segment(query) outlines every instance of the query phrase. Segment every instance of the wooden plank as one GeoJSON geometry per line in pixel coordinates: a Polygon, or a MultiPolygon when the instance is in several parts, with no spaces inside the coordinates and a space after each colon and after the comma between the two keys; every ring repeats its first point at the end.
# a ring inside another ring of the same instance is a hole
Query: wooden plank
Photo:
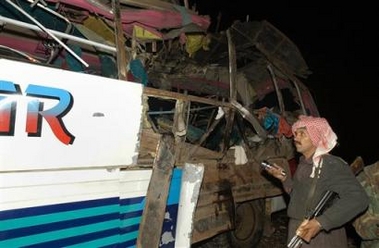
{"type": "Polygon", "coordinates": [[[175,152],[174,140],[171,135],[163,135],[158,145],[157,155],[154,161],[153,170],[146,198],[146,204],[143,213],[139,229],[139,235],[137,241],[137,247],[145,248],[146,247],[159,247],[161,232],[165,214],[166,205],[175,159],[174,150],[175,152]]]}
{"type": "Polygon", "coordinates": [[[112,5],[114,13],[115,39],[116,48],[117,52],[116,55],[117,59],[118,75],[118,79],[123,80],[127,80],[127,77],[126,66],[128,63],[126,56],[126,54],[124,44],[124,39],[122,25],[121,20],[120,5],[119,0],[113,0],[112,5]]]}
{"type": "Polygon", "coordinates": [[[155,152],[157,151],[157,147],[159,143],[160,137],[161,139],[161,134],[157,133],[155,133],[152,129],[148,128],[146,128],[142,130],[140,144],[140,156],[145,156],[143,155],[149,154],[154,157],[155,157],[155,152]]]}

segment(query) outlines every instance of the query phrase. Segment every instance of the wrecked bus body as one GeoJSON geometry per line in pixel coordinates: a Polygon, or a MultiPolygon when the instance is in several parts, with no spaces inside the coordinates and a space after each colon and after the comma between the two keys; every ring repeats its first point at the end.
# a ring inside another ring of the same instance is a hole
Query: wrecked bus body
{"type": "Polygon", "coordinates": [[[0,245],[10,246],[63,247],[77,246],[158,247],[172,247],[205,246],[220,238],[236,247],[251,247],[258,243],[269,215],[275,210],[274,201],[283,194],[282,189],[261,171],[259,164],[263,159],[282,165],[289,173],[293,170],[295,154],[291,139],[290,126],[299,114],[319,115],[307,86],[301,82],[311,73],[296,46],[283,34],[267,21],[235,22],[227,31],[214,34],[208,33],[209,19],[181,6],[161,1],[148,2],[122,1],[82,1],[68,0],[22,1],[14,2],[6,0],[0,4],[0,67],[0,92],[1,196],[0,221],[3,227],[0,245]]]}

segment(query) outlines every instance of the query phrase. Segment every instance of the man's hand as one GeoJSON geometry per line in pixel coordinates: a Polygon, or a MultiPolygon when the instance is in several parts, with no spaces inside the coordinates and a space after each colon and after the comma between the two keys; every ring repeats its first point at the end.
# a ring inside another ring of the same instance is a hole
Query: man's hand
{"type": "Polygon", "coordinates": [[[296,235],[300,236],[302,239],[309,243],[311,239],[317,235],[322,229],[322,227],[320,223],[314,218],[310,220],[304,220],[298,228],[296,232],[296,235]]]}
{"type": "Polygon", "coordinates": [[[284,173],[284,169],[283,168],[279,166],[274,163],[272,167],[264,169],[269,173],[269,174],[283,182],[286,178],[288,176],[284,173]]]}

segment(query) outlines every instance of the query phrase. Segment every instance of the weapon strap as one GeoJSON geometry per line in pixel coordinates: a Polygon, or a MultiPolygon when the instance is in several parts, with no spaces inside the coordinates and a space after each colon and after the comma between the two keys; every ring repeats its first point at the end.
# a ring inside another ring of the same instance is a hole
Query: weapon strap
{"type": "Polygon", "coordinates": [[[316,187],[319,176],[320,178],[321,168],[322,158],[321,158],[317,167],[316,166],[315,175],[313,178],[311,186],[309,190],[308,195],[306,202],[306,211],[305,215],[308,215],[309,212],[312,208],[311,204],[312,204],[314,198],[314,194],[316,187]]]}

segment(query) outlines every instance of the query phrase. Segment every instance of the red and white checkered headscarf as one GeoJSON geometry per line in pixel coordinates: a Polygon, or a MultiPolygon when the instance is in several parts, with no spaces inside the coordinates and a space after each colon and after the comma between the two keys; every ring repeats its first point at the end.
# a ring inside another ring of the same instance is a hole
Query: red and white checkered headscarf
{"type": "MultiPolygon", "coordinates": [[[[312,158],[314,164],[314,168],[319,166],[321,157],[322,155],[327,153],[334,148],[337,143],[337,137],[336,135],[325,118],[300,115],[298,120],[292,126],[292,132],[294,133],[298,128],[305,127],[310,138],[313,144],[313,145],[317,147],[315,153],[312,158]]],[[[314,172],[311,174],[314,175],[314,172]]]]}

